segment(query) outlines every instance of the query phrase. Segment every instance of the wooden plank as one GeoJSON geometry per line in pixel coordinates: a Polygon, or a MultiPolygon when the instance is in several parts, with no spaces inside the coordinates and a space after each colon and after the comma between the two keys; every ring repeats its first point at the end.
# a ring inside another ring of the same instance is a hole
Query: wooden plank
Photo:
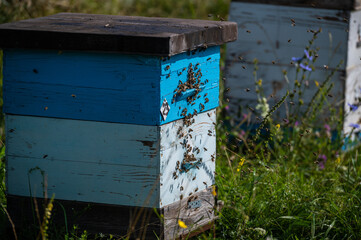
{"type": "Polygon", "coordinates": [[[180,200],[181,196],[185,198],[190,194],[194,194],[198,191],[202,191],[215,183],[214,173],[215,169],[216,147],[216,135],[215,128],[216,114],[214,110],[199,114],[194,118],[195,122],[189,127],[184,126],[182,119],[162,126],[160,134],[161,141],[160,148],[160,206],[166,206],[180,200]],[[184,154],[187,153],[187,148],[180,144],[187,140],[187,144],[193,147],[192,151],[188,154],[194,154],[197,161],[202,160],[202,162],[198,165],[199,169],[193,166],[188,172],[177,170],[177,161],[181,166],[184,158],[184,154]],[[184,134],[184,137],[180,137],[179,134],[184,134]],[[177,134],[181,126],[182,130],[177,134]],[[212,162],[211,154],[214,157],[212,162]],[[196,147],[200,149],[198,153],[196,147]],[[210,130],[211,136],[208,135],[210,130]],[[191,139],[189,135],[193,135],[191,139]],[[177,177],[175,178],[174,172],[177,177]]]}
{"type": "Polygon", "coordinates": [[[179,80],[185,81],[188,74],[177,75],[180,71],[191,63],[195,65],[200,62],[202,69],[202,81],[209,80],[201,94],[208,94],[209,103],[205,104],[204,112],[218,106],[219,52],[219,47],[211,47],[205,50],[193,52],[189,57],[187,53],[180,54],[163,61],[158,57],[105,53],[63,52],[59,54],[55,51],[42,51],[18,49],[5,49],[4,54],[4,112],[10,114],[27,115],[73,119],[137,124],[148,125],[161,125],[182,118],[180,108],[199,109],[201,100],[204,104],[205,98],[199,99],[193,107],[189,106],[186,100],[178,101],[172,104],[173,95],[179,80]],[[171,109],[168,117],[164,121],[160,113],[161,106],[165,98],[170,105],[171,109]],[[171,72],[165,70],[165,66],[170,66],[171,72]]]}
{"type": "Polygon", "coordinates": [[[31,48],[71,50],[104,51],[113,51],[125,53],[148,54],[164,56],[170,56],[193,49],[204,46],[213,46],[236,40],[237,32],[236,24],[231,22],[161,18],[155,18],[101,15],[91,14],[60,13],[51,16],[14,22],[0,25],[0,47],[5,48],[31,48]]]}
{"type": "Polygon", "coordinates": [[[305,7],[320,8],[331,9],[348,10],[352,10],[359,9],[360,7],[360,0],[348,0],[344,1],[334,0],[320,0],[316,1],[312,0],[295,0],[291,1],[287,0],[231,0],[234,2],[248,2],[264,4],[274,4],[279,5],[294,6],[305,7]]]}
{"type": "MultiPolygon", "coordinates": [[[[174,239],[181,236],[187,236],[191,232],[198,229],[197,233],[207,230],[208,224],[212,222],[216,219],[214,212],[215,201],[211,188],[195,194],[192,199],[188,198],[160,209],[146,208],[127,206],[63,200],[54,200],[53,208],[51,216],[52,223],[58,227],[65,227],[65,222],[70,230],[74,224],[78,226],[80,231],[86,230],[91,234],[97,234],[101,233],[114,235],[117,237],[123,237],[128,236],[132,239],[174,239]],[[188,229],[180,229],[178,225],[178,219],[182,220],[188,225],[188,229]],[[189,203],[199,201],[200,208],[189,208],[189,203]],[[159,215],[163,214],[164,218],[164,224],[154,212],[157,211],[159,215]]],[[[29,197],[18,196],[7,194],[7,209],[13,221],[18,232],[29,230],[33,227],[38,226],[37,219],[33,219],[35,200],[29,197]]],[[[36,202],[39,209],[40,216],[43,216],[45,206],[49,199],[40,198],[36,198],[36,202]]]]}
{"type": "Polygon", "coordinates": [[[145,126],[47,118],[6,115],[7,171],[7,187],[9,194],[24,196],[30,196],[30,189],[32,196],[42,197],[45,190],[49,196],[54,193],[57,199],[84,201],[124,205],[155,207],[159,206],[159,131],[156,126],[145,126]]]}
{"type": "Polygon", "coordinates": [[[161,105],[165,98],[170,106],[170,110],[165,121],[160,115],[161,124],[168,123],[177,119],[183,118],[182,113],[183,109],[187,109],[188,113],[193,113],[195,109],[198,113],[205,112],[218,107],[219,103],[219,84],[220,68],[219,64],[220,58],[220,48],[218,47],[211,47],[204,51],[196,51],[192,54],[189,55],[184,53],[174,56],[167,60],[162,62],[161,68],[162,72],[160,85],[161,89],[160,93],[161,97],[160,96],[161,105]],[[199,92],[200,98],[194,101],[194,105],[189,104],[186,98],[181,99],[175,98],[174,103],[172,100],[180,80],[183,84],[189,79],[188,72],[191,65],[194,71],[194,75],[198,74],[198,71],[203,76],[199,78],[201,82],[205,84],[204,89],[199,92]]]}
{"type": "MultiPolygon", "coordinates": [[[[94,203],[74,201],[56,200],[55,199],[51,216],[52,222],[58,228],[65,227],[65,219],[69,230],[75,225],[79,226],[79,231],[87,230],[89,234],[97,234],[101,233],[114,235],[118,237],[123,237],[129,235],[131,240],[137,238],[144,239],[157,239],[156,236],[159,236],[162,240],[163,231],[163,227],[159,218],[152,208],[143,208],[127,206],[94,203]],[[134,230],[130,230],[133,224],[134,230]]],[[[27,230],[32,230],[38,225],[37,218],[34,224],[33,217],[33,210],[34,200],[28,197],[24,197],[12,195],[7,195],[7,209],[14,223],[18,233],[27,230]]],[[[43,216],[45,199],[37,197],[36,201],[40,212],[40,216],[43,216]]],[[[159,214],[162,211],[158,209],[159,214]]]]}
{"type": "Polygon", "coordinates": [[[189,233],[198,228],[204,226],[208,224],[216,219],[214,212],[215,204],[215,199],[212,193],[212,186],[196,194],[195,196],[187,198],[164,207],[164,220],[165,230],[164,235],[165,239],[173,239],[180,235],[185,236],[189,233]],[[178,224],[178,220],[181,220],[189,227],[185,229],[180,228],[178,224]],[[197,200],[200,207],[196,208],[188,207],[197,200]]]}
{"type": "Polygon", "coordinates": [[[360,59],[361,53],[361,37],[360,33],[361,19],[361,11],[356,11],[351,13],[350,23],[350,27],[348,45],[347,70],[347,74],[345,90],[345,111],[344,126],[343,131],[347,134],[351,133],[351,131],[358,132],[357,128],[353,130],[352,124],[360,124],[361,111],[360,107],[354,110],[350,108],[349,104],[357,106],[359,105],[361,97],[361,63],[360,59]]]}

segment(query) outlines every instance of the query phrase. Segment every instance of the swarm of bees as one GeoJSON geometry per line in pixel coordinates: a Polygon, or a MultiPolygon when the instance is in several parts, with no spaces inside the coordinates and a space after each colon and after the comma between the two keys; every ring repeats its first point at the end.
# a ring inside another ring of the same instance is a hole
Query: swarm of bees
{"type": "MultiPolygon", "coordinates": [[[[180,144],[185,148],[182,161],[177,161],[175,169],[173,173],[173,179],[177,179],[179,174],[183,172],[187,172],[194,167],[199,169],[199,166],[202,162],[202,158],[197,158],[194,154],[198,154],[202,151],[198,147],[192,146],[189,141],[192,137],[193,129],[189,127],[195,122],[194,117],[205,109],[205,105],[209,102],[206,92],[203,96],[200,93],[205,84],[210,81],[206,80],[201,82],[202,74],[199,63],[194,65],[190,64],[187,71],[187,79],[185,82],[179,81],[177,88],[174,90],[172,102],[173,104],[175,102],[177,97],[179,97],[188,90],[193,90],[194,94],[186,98],[187,104],[189,106],[193,106],[196,104],[196,100],[201,98],[205,101],[203,103],[199,103],[199,110],[197,111],[196,109],[190,110],[185,107],[184,109],[179,108],[180,114],[183,118],[183,126],[188,127],[188,131],[184,131],[182,126],[179,127],[177,131],[177,135],[180,140],[180,144]]],[[[213,132],[210,130],[208,130],[208,135],[212,136],[213,132]]],[[[216,156],[212,155],[210,160],[215,161],[215,157],[216,156]]],[[[193,176],[192,181],[196,180],[196,176],[193,176]]],[[[184,190],[183,186],[181,186],[180,191],[184,190]]],[[[180,195],[180,199],[182,199],[184,195],[180,195]]],[[[183,68],[182,73],[187,69],[183,68]]],[[[208,151],[205,147],[203,151],[208,151]]],[[[197,187],[194,192],[198,191],[197,187]]],[[[208,112],[209,118],[211,116],[208,112]]],[[[192,192],[188,195],[191,196],[192,192]]],[[[209,58],[207,61],[211,60],[209,58]]]]}

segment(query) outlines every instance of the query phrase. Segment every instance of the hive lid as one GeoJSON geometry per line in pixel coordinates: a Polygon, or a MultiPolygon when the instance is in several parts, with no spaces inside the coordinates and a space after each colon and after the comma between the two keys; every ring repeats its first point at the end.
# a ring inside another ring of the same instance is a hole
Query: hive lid
{"type": "Polygon", "coordinates": [[[163,18],[138,17],[71,13],[70,13],[59,13],[59,14],[38,18],[19,21],[0,25],[0,48],[24,48],[99,51],[112,51],[126,53],[159,55],[162,56],[170,56],[200,47],[213,46],[236,40],[237,36],[237,24],[232,22],[163,18]]]}
{"type": "Polygon", "coordinates": [[[285,5],[290,6],[309,7],[320,8],[329,9],[350,10],[360,10],[361,8],[361,0],[307,0],[255,0],[233,0],[233,2],[239,2],[260,3],[266,4],[285,5]]]}

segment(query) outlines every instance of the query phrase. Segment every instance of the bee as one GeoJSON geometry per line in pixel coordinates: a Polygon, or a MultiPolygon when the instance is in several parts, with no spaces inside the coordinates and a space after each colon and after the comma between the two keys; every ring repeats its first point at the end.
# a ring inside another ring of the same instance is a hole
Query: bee
{"type": "Polygon", "coordinates": [[[243,64],[242,67],[243,69],[247,69],[246,68],[243,64]]]}
{"type": "Polygon", "coordinates": [[[293,40],[290,39],[288,39],[288,43],[289,43],[293,40]]]}
{"type": "Polygon", "coordinates": [[[202,183],[205,185],[207,185],[207,183],[205,182],[202,183]]]}
{"type": "Polygon", "coordinates": [[[49,109],[48,108],[47,106],[45,107],[44,108],[45,111],[49,109]]]}
{"type": "Polygon", "coordinates": [[[205,103],[208,103],[209,101],[209,99],[207,98],[205,98],[205,103]]]}
{"type": "Polygon", "coordinates": [[[44,155],[43,158],[44,159],[48,157],[48,155],[44,155]]]}
{"type": "Polygon", "coordinates": [[[192,106],[196,103],[194,102],[190,105],[192,106]]]}
{"type": "Polygon", "coordinates": [[[192,180],[193,182],[196,178],[196,177],[195,175],[192,180]]]}
{"type": "Polygon", "coordinates": [[[248,88],[246,88],[245,91],[248,92],[251,90],[248,88]]]}
{"type": "Polygon", "coordinates": [[[180,188],[180,191],[184,191],[182,190],[184,189],[182,185],[180,188]]]}
{"type": "Polygon", "coordinates": [[[327,94],[329,95],[327,96],[332,98],[334,96],[331,94],[327,94]]]}
{"type": "Polygon", "coordinates": [[[249,110],[253,112],[254,112],[254,109],[250,107],[248,107],[249,110]]]}
{"type": "Polygon", "coordinates": [[[170,74],[167,74],[166,78],[169,78],[170,76],[170,74]]]}
{"type": "Polygon", "coordinates": [[[178,176],[177,174],[174,178],[174,180],[178,178],[178,176]]]}
{"type": "Polygon", "coordinates": [[[197,188],[193,191],[196,192],[198,191],[198,188],[197,188]]]}
{"type": "Polygon", "coordinates": [[[180,200],[182,200],[183,199],[183,195],[181,194],[180,196],[180,200]]]}
{"type": "Polygon", "coordinates": [[[291,101],[292,102],[288,102],[292,105],[295,105],[295,103],[291,101]]]}
{"type": "Polygon", "coordinates": [[[33,69],[33,71],[36,75],[38,72],[38,70],[37,69],[33,69]]]}
{"type": "Polygon", "coordinates": [[[196,168],[199,170],[200,169],[198,165],[196,165],[196,168]]]}
{"type": "Polygon", "coordinates": [[[205,97],[209,94],[207,93],[205,93],[204,96],[205,97]]]}
{"type": "Polygon", "coordinates": [[[245,31],[248,33],[251,33],[251,31],[249,30],[245,31]]]}
{"type": "Polygon", "coordinates": [[[208,133],[208,136],[212,136],[212,134],[210,133],[208,133]]]}
{"type": "Polygon", "coordinates": [[[189,197],[190,196],[194,193],[190,192],[192,193],[189,193],[189,197]]]}
{"type": "Polygon", "coordinates": [[[326,70],[330,68],[326,65],[324,65],[324,67],[326,70]]]}
{"type": "Polygon", "coordinates": [[[230,101],[229,98],[226,98],[226,100],[229,104],[230,101]]]}
{"type": "Polygon", "coordinates": [[[207,60],[207,61],[211,60],[211,58],[210,56],[207,60]]]}
{"type": "Polygon", "coordinates": [[[207,113],[208,117],[211,117],[211,114],[209,113],[207,113]]]}
{"type": "Polygon", "coordinates": [[[182,72],[186,70],[186,68],[185,66],[182,70],[182,72]]]}
{"type": "Polygon", "coordinates": [[[272,60],[272,64],[275,64],[277,62],[273,61],[272,60]]]}
{"type": "Polygon", "coordinates": [[[165,69],[168,70],[170,69],[170,66],[168,64],[165,69]]]}
{"type": "Polygon", "coordinates": [[[225,92],[226,92],[230,91],[230,88],[226,88],[225,92]]]}

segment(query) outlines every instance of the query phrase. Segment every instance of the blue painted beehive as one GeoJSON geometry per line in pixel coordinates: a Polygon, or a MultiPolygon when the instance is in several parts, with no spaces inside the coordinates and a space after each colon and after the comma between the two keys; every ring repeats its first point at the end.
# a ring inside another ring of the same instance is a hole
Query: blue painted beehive
{"type": "Polygon", "coordinates": [[[51,16],[0,25],[0,45],[4,52],[4,110],[6,117],[8,210],[16,217],[23,213],[17,211],[17,205],[31,202],[30,197],[42,198],[55,194],[55,199],[70,209],[79,209],[91,203],[91,210],[76,223],[91,230],[112,233],[123,233],[134,229],[136,224],[149,237],[154,237],[153,231],[166,239],[173,238],[210,223],[214,220],[214,200],[213,191],[215,163],[215,109],[218,105],[220,45],[236,39],[237,28],[235,23],[194,20],[76,14],[63,13],[51,16]],[[151,213],[155,207],[164,217],[164,221],[145,215],[139,218],[134,212],[140,207],[145,208],[145,213],[151,213]],[[190,228],[182,230],[178,227],[177,219],[183,220],[190,228]]]}
{"type": "MultiPolygon", "coordinates": [[[[333,98],[328,98],[329,103],[337,106],[344,101],[346,115],[344,127],[346,133],[351,131],[350,123],[357,123],[360,118],[360,113],[350,111],[348,104],[357,103],[360,93],[361,82],[357,80],[360,70],[360,46],[361,2],[357,0],[333,1],[318,1],[298,0],[294,1],[280,0],[235,0],[231,2],[230,15],[230,20],[237,22],[239,29],[238,41],[227,45],[226,69],[227,80],[226,84],[231,90],[226,94],[230,101],[230,113],[234,116],[242,116],[239,111],[247,112],[246,108],[241,110],[239,106],[256,106],[258,101],[257,96],[253,91],[245,92],[244,89],[253,88],[254,84],[254,58],[258,59],[258,66],[257,77],[262,80],[263,87],[271,105],[277,103],[285,93],[287,89],[293,89],[296,77],[302,86],[304,107],[308,106],[317,90],[317,83],[322,83],[329,75],[334,86],[332,92],[333,98]],[[296,63],[291,59],[305,56],[305,50],[317,50],[317,60],[314,65],[314,71],[302,70],[296,75],[296,63]],[[321,29],[322,29],[310,49],[306,49],[315,31],[321,29]],[[283,70],[287,72],[288,78],[285,78],[283,70]],[[344,63],[337,67],[342,59],[344,63]],[[302,81],[302,74],[306,76],[302,81]],[[334,75],[330,74],[334,71],[334,75]]],[[[286,103],[278,112],[282,118],[287,111],[292,112],[293,105],[286,103]]]]}

